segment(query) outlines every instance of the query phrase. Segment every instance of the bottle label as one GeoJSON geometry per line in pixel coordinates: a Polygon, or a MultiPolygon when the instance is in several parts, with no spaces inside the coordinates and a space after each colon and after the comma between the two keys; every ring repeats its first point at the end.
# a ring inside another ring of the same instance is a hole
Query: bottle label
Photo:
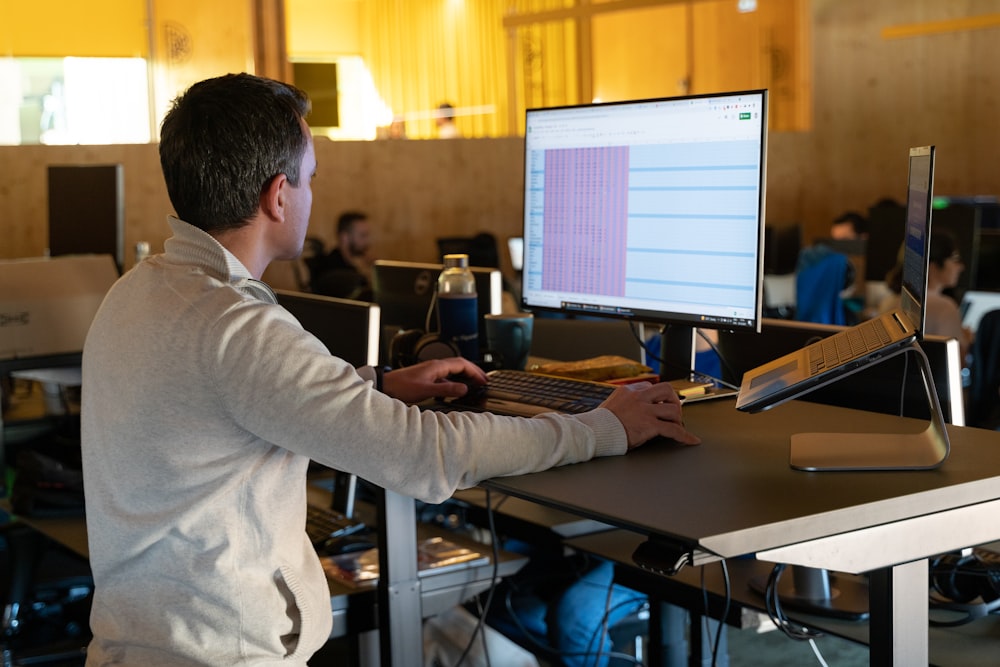
{"type": "Polygon", "coordinates": [[[476,294],[446,294],[438,295],[439,334],[442,340],[449,341],[456,345],[462,356],[474,362],[478,362],[479,358],[478,333],[478,302],[476,294]]]}

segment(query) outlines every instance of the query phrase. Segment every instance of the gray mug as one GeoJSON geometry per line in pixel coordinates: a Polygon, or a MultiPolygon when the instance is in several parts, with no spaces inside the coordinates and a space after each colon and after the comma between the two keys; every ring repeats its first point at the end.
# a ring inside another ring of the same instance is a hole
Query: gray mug
{"type": "Polygon", "coordinates": [[[493,352],[495,360],[500,368],[521,370],[525,369],[531,345],[533,326],[533,315],[529,313],[511,313],[507,314],[485,314],[486,339],[489,349],[493,352]]]}

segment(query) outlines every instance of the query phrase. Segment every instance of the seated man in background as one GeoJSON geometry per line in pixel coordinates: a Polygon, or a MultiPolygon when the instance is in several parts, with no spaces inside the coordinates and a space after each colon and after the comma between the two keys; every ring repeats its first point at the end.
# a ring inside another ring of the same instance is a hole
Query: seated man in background
{"type": "Polygon", "coordinates": [[[371,271],[372,261],[369,255],[371,247],[371,231],[367,215],[358,211],[347,211],[340,215],[337,226],[337,244],[329,253],[319,255],[309,259],[307,263],[310,273],[310,287],[313,292],[322,295],[366,301],[371,301],[373,297],[371,285],[371,271]]]}

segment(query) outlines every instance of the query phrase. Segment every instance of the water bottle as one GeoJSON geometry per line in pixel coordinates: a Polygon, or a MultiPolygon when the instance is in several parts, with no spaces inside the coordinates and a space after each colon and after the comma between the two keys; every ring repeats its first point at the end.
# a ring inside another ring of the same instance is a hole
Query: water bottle
{"type": "Polygon", "coordinates": [[[455,345],[462,356],[474,362],[479,361],[478,330],[478,303],[475,279],[469,268],[469,259],[467,254],[449,254],[444,256],[444,269],[438,278],[438,322],[440,338],[455,345]]]}
{"type": "Polygon", "coordinates": [[[140,241],[135,244],[135,264],[139,264],[150,255],[150,244],[145,241],[140,241]]]}

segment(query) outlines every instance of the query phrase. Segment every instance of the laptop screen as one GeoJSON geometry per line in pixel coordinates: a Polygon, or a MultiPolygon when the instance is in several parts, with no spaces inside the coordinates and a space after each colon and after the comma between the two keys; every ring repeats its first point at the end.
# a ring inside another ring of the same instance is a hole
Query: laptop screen
{"type": "Polygon", "coordinates": [[[934,146],[910,148],[909,167],[901,299],[901,308],[920,335],[924,331],[925,299],[927,284],[927,255],[929,251],[933,194],[934,146]]]}

